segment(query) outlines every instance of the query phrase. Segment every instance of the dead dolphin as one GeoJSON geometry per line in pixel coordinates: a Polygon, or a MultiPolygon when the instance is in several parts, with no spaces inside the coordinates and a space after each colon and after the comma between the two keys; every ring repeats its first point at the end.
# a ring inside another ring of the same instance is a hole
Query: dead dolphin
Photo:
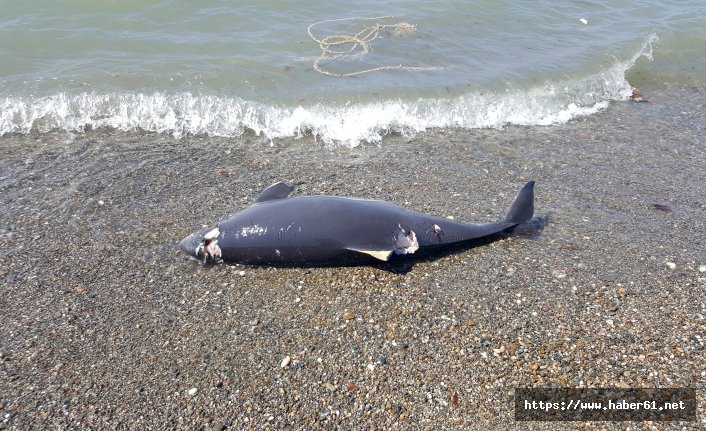
{"type": "Polygon", "coordinates": [[[330,196],[288,197],[293,188],[281,182],[271,186],[261,193],[254,204],[213,228],[205,228],[181,241],[180,246],[186,253],[204,262],[226,261],[256,265],[289,266],[332,266],[370,263],[374,259],[387,262],[393,255],[410,255],[485,237],[505,231],[527,222],[533,217],[534,181],[530,181],[523,186],[515,197],[504,219],[496,223],[467,224],[414,212],[384,201],[330,196]]]}

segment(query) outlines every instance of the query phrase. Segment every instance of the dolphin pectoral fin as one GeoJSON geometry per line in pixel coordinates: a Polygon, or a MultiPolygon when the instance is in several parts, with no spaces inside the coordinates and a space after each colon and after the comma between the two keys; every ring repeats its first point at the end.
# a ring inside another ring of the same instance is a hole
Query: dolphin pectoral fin
{"type": "Polygon", "coordinates": [[[381,261],[388,261],[394,250],[368,250],[353,248],[348,247],[348,250],[366,254],[372,257],[381,261]]]}
{"type": "Polygon", "coordinates": [[[286,198],[293,191],[293,187],[288,185],[283,182],[277,182],[266,189],[260,193],[260,195],[256,198],[255,203],[259,203],[268,201],[273,200],[286,198]]]}

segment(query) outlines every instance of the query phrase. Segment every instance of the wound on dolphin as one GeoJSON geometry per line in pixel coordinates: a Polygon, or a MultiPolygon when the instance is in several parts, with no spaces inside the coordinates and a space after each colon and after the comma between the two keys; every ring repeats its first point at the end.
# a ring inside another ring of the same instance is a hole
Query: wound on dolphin
{"type": "Polygon", "coordinates": [[[331,196],[312,196],[288,197],[294,188],[281,182],[275,184],[264,190],[252,205],[214,227],[203,229],[181,241],[180,246],[186,253],[204,263],[218,263],[222,261],[255,265],[282,266],[342,266],[368,264],[378,261],[387,261],[396,256],[403,258],[430,252],[511,231],[530,222],[534,212],[534,181],[530,181],[519,190],[503,219],[497,222],[472,224],[421,214],[385,201],[331,196]]]}

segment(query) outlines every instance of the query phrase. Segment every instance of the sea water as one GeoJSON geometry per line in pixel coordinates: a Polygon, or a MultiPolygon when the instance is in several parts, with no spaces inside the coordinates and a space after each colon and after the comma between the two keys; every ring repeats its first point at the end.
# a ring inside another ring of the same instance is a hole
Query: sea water
{"type": "Polygon", "coordinates": [[[27,2],[2,0],[0,16],[0,134],[43,133],[59,130],[76,133],[98,128],[170,134],[178,138],[187,135],[234,136],[252,132],[271,140],[289,137],[313,136],[326,144],[354,146],[364,142],[378,142],[389,133],[415,134],[430,128],[478,128],[511,125],[547,125],[598,112],[612,101],[627,100],[635,85],[645,91],[670,85],[703,87],[706,82],[706,1],[587,2],[513,1],[340,1],[231,1],[119,0],[110,1],[62,0],[27,2]]]}

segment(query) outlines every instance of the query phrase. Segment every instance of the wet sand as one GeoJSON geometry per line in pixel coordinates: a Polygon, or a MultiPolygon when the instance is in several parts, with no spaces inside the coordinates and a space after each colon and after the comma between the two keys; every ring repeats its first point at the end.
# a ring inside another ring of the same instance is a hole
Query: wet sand
{"type": "Polygon", "coordinates": [[[496,130],[432,131],[412,137],[390,136],[379,146],[326,150],[311,138],[273,143],[253,135],[232,139],[194,137],[180,140],[158,135],[96,131],[70,137],[63,134],[0,137],[0,311],[0,429],[627,429],[704,429],[706,375],[706,185],[706,93],[691,88],[650,92],[650,103],[618,102],[602,113],[564,125],[496,130]],[[281,269],[226,265],[204,268],[175,248],[181,238],[248,205],[263,188],[279,179],[296,185],[295,194],[331,194],[388,200],[415,210],[471,222],[494,221],[502,217],[517,189],[527,180],[536,180],[536,215],[549,219],[540,239],[502,238],[489,244],[406,265],[342,268],[281,269]],[[655,423],[527,423],[514,421],[513,387],[696,387],[699,404],[696,422],[655,423]]]}

